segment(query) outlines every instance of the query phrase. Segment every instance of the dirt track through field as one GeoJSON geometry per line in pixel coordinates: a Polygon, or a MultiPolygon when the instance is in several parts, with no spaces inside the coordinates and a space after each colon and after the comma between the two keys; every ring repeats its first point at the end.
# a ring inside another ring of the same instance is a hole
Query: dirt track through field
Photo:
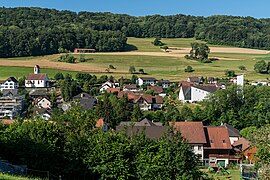
{"type": "MultiPolygon", "coordinates": [[[[21,58],[17,59],[9,58],[11,59],[0,59],[0,66],[12,66],[29,67],[33,67],[37,64],[44,68],[58,69],[65,70],[73,71],[96,72],[105,72],[105,69],[100,67],[93,66],[92,64],[83,63],[73,64],[53,61],[58,58],[59,58],[60,55],[51,55],[49,56],[37,57],[25,59],[21,58]]],[[[94,53],[94,55],[143,55],[147,56],[172,57],[183,57],[190,52],[190,48],[183,48],[179,50],[173,50],[170,52],[139,52],[135,51],[129,52],[123,52],[101,53],[94,53]]],[[[231,48],[215,47],[211,47],[211,52],[229,53],[258,54],[268,54],[270,51],[253,49],[241,48],[231,48]]],[[[127,71],[119,70],[114,70],[114,72],[122,73],[127,71]]],[[[219,59],[230,60],[232,60],[231,58],[225,58],[219,57],[219,59]]],[[[233,60],[239,60],[240,59],[234,59],[233,57],[233,60]]]]}

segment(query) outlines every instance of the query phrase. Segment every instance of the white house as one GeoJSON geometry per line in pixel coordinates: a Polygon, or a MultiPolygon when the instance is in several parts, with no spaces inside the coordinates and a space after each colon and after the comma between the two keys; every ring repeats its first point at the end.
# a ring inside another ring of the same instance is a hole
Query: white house
{"type": "Polygon", "coordinates": [[[177,98],[181,101],[186,102],[193,102],[202,101],[207,98],[207,96],[219,89],[219,88],[217,85],[213,84],[197,85],[187,84],[185,85],[181,85],[179,93],[179,97],[177,98]]]}
{"type": "Polygon", "coordinates": [[[47,74],[40,74],[40,68],[37,64],[34,68],[34,74],[32,74],[28,75],[28,76],[25,81],[25,87],[30,88],[40,88],[47,87],[49,82],[49,80],[47,74]]]}
{"type": "Polygon", "coordinates": [[[20,113],[23,107],[24,98],[20,96],[7,96],[3,97],[0,97],[0,119],[8,117],[8,118],[13,119],[20,113]]]}
{"type": "Polygon", "coordinates": [[[150,77],[146,78],[148,77],[140,77],[139,79],[138,77],[137,83],[140,87],[141,86],[144,84],[149,84],[153,86],[154,85],[158,82],[157,79],[150,77]]]}
{"type": "Polygon", "coordinates": [[[104,83],[103,83],[100,89],[100,92],[104,92],[108,89],[110,88],[114,88],[119,87],[119,83],[108,81],[104,83]]]}
{"type": "Polygon", "coordinates": [[[147,94],[142,94],[144,95],[138,95],[140,96],[133,100],[133,103],[138,104],[139,104],[140,109],[143,110],[147,111],[150,110],[157,110],[162,108],[163,104],[163,97],[159,96],[154,96],[147,94]]]}
{"type": "Polygon", "coordinates": [[[175,129],[173,130],[180,132],[182,137],[187,140],[187,143],[191,146],[194,153],[198,156],[202,163],[204,159],[204,146],[206,146],[207,140],[206,141],[206,136],[204,130],[203,123],[201,122],[169,122],[169,125],[175,129]]]}
{"type": "Polygon", "coordinates": [[[0,82],[0,89],[1,91],[6,90],[13,90],[18,89],[19,85],[19,84],[16,78],[12,77],[9,77],[9,78],[2,82],[0,82]]]}
{"type": "Polygon", "coordinates": [[[159,80],[158,83],[161,84],[161,85],[163,89],[167,89],[170,85],[170,81],[168,80],[159,80]]]}
{"type": "Polygon", "coordinates": [[[50,108],[51,108],[51,104],[52,105],[50,101],[45,97],[38,99],[37,100],[37,106],[40,108],[47,108],[45,109],[50,108]]]}

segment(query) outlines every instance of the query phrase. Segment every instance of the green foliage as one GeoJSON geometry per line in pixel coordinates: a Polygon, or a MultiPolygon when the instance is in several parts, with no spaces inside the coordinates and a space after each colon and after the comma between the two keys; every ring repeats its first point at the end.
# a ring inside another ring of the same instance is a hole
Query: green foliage
{"type": "Polygon", "coordinates": [[[268,66],[267,63],[263,60],[259,61],[257,61],[254,66],[254,70],[259,73],[268,73],[269,68],[269,64],[268,66]]]}
{"type": "Polygon", "coordinates": [[[226,70],[225,73],[226,76],[229,77],[235,77],[236,76],[235,71],[231,70],[226,70]]]}
{"type": "Polygon", "coordinates": [[[194,71],[192,67],[191,66],[187,66],[185,69],[185,72],[193,72],[194,71]]]}
{"type": "Polygon", "coordinates": [[[247,127],[241,130],[240,132],[241,136],[247,139],[251,139],[252,136],[256,133],[257,129],[255,126],[249,126],[251,127],[247,127]]]}
{"type": "Polygon", "coordinates": [[[136,70],[134,66],[130,66],[129,69],[129,73],[133,74],[134,72],[135,74],[136,70]]]}
{"type": "Polygon", "coordinates": [[[238,68],[243,71],[246,71],[247,70],[245,66],[244,65],[240,65],[238,68]]]}
{"type": "Polygon", "coordinates": [[[269,29],[269,21],[266,19],[257,19],[249,17],[217,16],[206,17],[186,16],[181,14],[170,16],[165,16],[155,15],[144,17],[139,17],[107,13],[81,12],[77,13],[69,11],[59,11],[51,9],[31,8],[0,8],[0,14],[4,14],[0,19],[1,28],[0,29],[0,57],[40,55],[71,51],[78,47],[93,48],[99,51],[124,51],[126,44],[126,37],[150,37],[173,38],[194,38],[207,41],[208,43],[217,44],[229,45],[241,47],[269,49],[270,45],[270,35],[266,35],[269,29]]]}
{"type": "Polygon", "coordinates": [[[163,46],[164,44],[163,42],[162,44],[160,37],[159,39],[158,37],[154,39],[153,44],[155,46],[163,46]]]}
{"type": "Polygon", "coordinates": [[[66,54],[59,57],[61,58],[57,61],[69,63],[75,63],[76,62],[76,58],[75,57],[68,54],[66,54]]]}
{"type": "Polygon", "coordinates": [[[55,80],[63,80],[64,79],[64,75],[61,73],[56,73],[54,77],[55,80]]]}

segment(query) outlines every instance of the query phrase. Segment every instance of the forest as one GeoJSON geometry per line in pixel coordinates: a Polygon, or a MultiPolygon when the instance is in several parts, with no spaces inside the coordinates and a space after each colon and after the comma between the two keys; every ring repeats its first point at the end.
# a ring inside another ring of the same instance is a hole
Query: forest
{"type": "Polygon", "coordinates": [[[270,19],[257,19],[250,17],[221,16],[200,17],[180,14],[167,16],[156,15],[136,17],[122,14],[84,12],[59,11],[54,9],[30,8],[6,8],[4,7],[0,9],[0,57],[5,57],[26,56],[51,54],[61,52],[72,51],[76,48],[80,47],[89,48],[94,48],[98,51],[124,51],[126,44],[126,37],[135,37],[144,38],[148,37],[173,38],[190,38],[194,37],[212,44],[228,45],[240,47],[266,49],[270,49],[270,19]]]}

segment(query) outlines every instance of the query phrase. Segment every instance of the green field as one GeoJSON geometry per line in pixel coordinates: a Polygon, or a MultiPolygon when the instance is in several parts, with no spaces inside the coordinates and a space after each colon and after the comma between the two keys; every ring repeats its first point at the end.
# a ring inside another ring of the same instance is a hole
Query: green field
{"type": "MultiPolygon", "coordinates": [[[[13,77],[19,78],[21,77],[26,76],[31,73],[33,73],[33,68],[23,67],[16,67],[0,66],[0,79],[4,79],[10,76],[15,76],[13,77]]],[[[75,78],[75,74],[78,72],[72,71],[59,70],[53,69],[41,69],[41,73],[45,73],[48,74],[49,77],[54,77],[54,75],[59,72],[60,72],[64,74],[69,73],[73,75],[75,78]]]]}
{"type": "MultiPolygon", "coordinates": [[[[93,59],[83,63],[78,64],[88,67],[99,69],[101,73],[90,73],[98,76],[106,74],[107,75],[111,75],[117,78],[124,77],[132,77],[128,72],[129,66],[135,66],[137,71],[142,68],[147,74],[146,76],[153,76],[159,79],[168,79],[174,81],[184,80],[190,76],[204,76],[225,77],[224,73],[226,69],[233,70],[237,73],[242,73],[246,75],[246,79],[251,80],[265,80],[270,77],[269,75],[255,73],[253,67],[257,60],[270,60],[269,54],[257,54],[231,53],[222,53],[220,52],[210,53],[209,57],[216,57],[220,59],[212,63],[207,63],[207,64],[185,59],[181,54],[175,56],[165,55],[167,56],[149,55],[140,55],[139,52],[163,53],[160,48],[155,46],[151,43],[155,38],[128,38],[128,49],[132,52],[138,53],[136,54],[123,54],[119,53],[113,54],[88,54],[84,57],[93,59]],[[184,72],[185,67],[189,65],[192,66],[195,71],[191,73],[184,72]],[[117,70],[111,70],[110,74],[105,71],[111,63],[117,70]],[[241,71],[238,67],[243,64],[247,69],[247,71],[241,71]]],[[[32,72],[33,68],[19,67],[12,67],[0,66],[0,79],[4,79],[10,76],[20,77],[24,75],[27,75],[32,72]]],[[[164,38],[160,40],[170,47],[185,48],[189,48],[191,43],[197,41],[192,38],[182,39],[184,38],[164,38]]],[[[27,62],[33,61],[38,62],[37,60],[47,58],[51,60],[54,60],[59,56],[55,55],[50,56],[28,57],[12,58],[4,59],[7,60],[14,60],[19,62],[23,60],[27,60],[27,62]]],[[[60,72],[66,73],[68,72],[74,75],[76,71],[80,71],[80,69],[72,69],[69,71],[65,70],[55,70],[54,66],[44,70],[41,66],[43,73],[47,73],[49,77],[53,77],[55,73],[60,72]]],[[[68,66],[68,64],[63,62],[63,65],[68,66]]],[[[61,66],[56,68],[61,69],[61,66]]],[[[210,47],[217,47],[211,45],[210,47]]],[[[21,66],[19,64],[15,66],[21,66]]]]}
{"type": "Polygon", "coordinates": [[[24,177],[14,176],[6,174],[4,174],[0,173],[0,179],[3,180],[38,180],[38,178],[30,178],[24,177]]]}

